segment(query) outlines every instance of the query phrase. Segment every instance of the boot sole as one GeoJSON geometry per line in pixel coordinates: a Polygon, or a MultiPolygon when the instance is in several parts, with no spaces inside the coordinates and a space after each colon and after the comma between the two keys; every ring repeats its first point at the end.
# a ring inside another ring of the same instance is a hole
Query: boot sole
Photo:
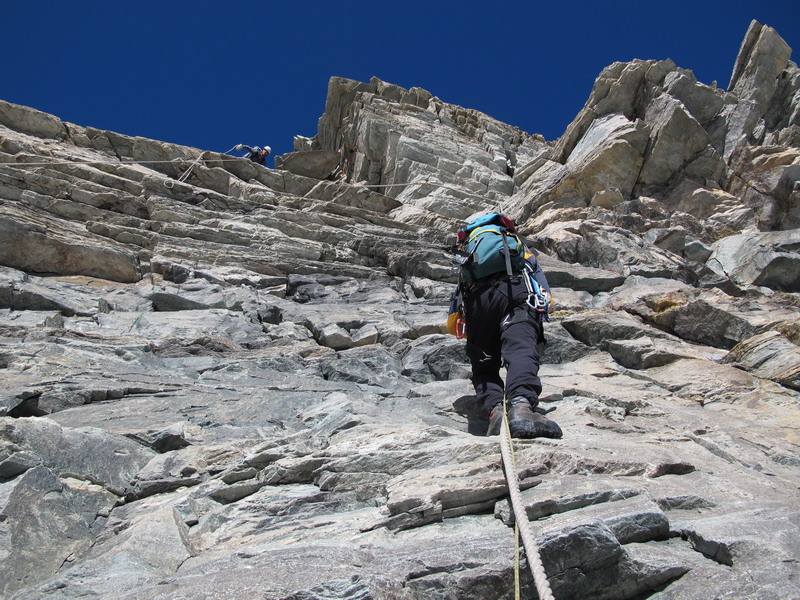
{"type": "Polygon", "coordinates": [[[509,421],[509,427],[512,438],[523,439],[530,439],[540,437],[555,439],[560,439],[562,436],[560,431],[554,431],[545,424],[527,420],[509,421]]]}

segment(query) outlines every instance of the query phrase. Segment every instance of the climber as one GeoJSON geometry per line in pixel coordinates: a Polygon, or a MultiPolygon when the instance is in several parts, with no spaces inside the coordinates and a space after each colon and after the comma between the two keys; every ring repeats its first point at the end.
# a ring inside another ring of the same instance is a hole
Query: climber
{"type": "Polygon", "coordinates": [[[542,387],[538,376],[539,362],[537,343],[543,340],[543,320],[549,320],[551,298],[546,278],[535,257],[516,233],[514,222],[503,214],[493,213],[473,221],[459,231],[456,261],[461,267],[461,280],[451,300],[448,330],[459,337],[466,335],[466,353],[472,365],[472,383],[479,402],[489,414],[488,435],[498,435],[502,424],[505,398],[511,436],[518,438],[561,438],[562,432],[558,425],[544,416],[547,412],[537,406],[542,387]],[[499,373],[502,366],[507,368],[505,385],[499,373]],[[489,264],[494,247],[501,256],[489,264]],[[481,253],[475,252],[481,244],[481,253]]]}
{"type": "Polygon", "coordinates": [[[256,146],[251,148],[252,147],[242,144],[237,144],[235,147],[236,151],[247,150],[247,154],[243,157],[249,158],[252,161],[265,166],[267,157],[271,152],[271,147],[267,146],[261,147],[256,146]]]}

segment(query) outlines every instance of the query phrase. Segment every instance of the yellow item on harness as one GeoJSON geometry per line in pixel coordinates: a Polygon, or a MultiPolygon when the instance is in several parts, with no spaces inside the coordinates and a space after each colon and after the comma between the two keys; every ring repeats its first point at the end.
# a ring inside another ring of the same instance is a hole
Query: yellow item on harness
{"type": "Polygon", "coordinates": [[[449,334],[453,335],[457,335],[457,327],[460,315],[459,311],[448,315],[447,320],[447,329],[449,334]]]}
{"type": "Polygon", "coordinates": [[[460,310],[456,312],[449,314],[447,320],[447,327],[448,333],[455,336],[459,339],[463,339],[466,335],[466,322],[463,314],[460,310]]]}

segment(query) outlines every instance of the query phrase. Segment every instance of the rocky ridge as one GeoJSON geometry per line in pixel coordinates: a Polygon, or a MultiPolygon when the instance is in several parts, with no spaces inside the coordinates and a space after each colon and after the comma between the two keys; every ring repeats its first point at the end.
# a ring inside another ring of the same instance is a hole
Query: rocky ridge
{"type": "MultiPolygon", "coordinates": [[[[512,598],[514,529],[496,439],[483,437],[487,421],[474,404],[463,345],[442,328],[454,276],[448,248],[457,225],[474,213],[500,208],[514,216],[537,247],[558,305],[542,351],[543,403],[566,432],[562,440],[517,441],[514,446],[526,505],[556,598],[725,598],[782,599],[800,596],[797,499],[800,389],[800,253],[800,73],[778,32],[754,21],[745,36],[727,92],[704,84],[668,59],[613,64],[601,73],[585,106],[561,138],[553,142],[441,100],[423,89],[332,78],[316,137],[295,139],[295,151],[268,169],[231,156],[75,125],[26,107],[0,102],[0,416],[0,596],[17,599],[95,596],[121,598],[512,598]]],[[[522,571],[523,594],[535,595],[529,574],[522,571]]]]}

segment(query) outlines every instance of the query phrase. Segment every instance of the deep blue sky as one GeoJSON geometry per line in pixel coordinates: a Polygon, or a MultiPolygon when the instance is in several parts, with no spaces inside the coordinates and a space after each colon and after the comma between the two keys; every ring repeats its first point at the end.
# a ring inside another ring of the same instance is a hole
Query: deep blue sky
{"type": "Polygon", "coordinates": [[[693,70],[700,82],[727,87],[736,55],[752,18],[775,28],[796,52],[800,47],[800,3],[796,0],[753,0],[640,2],[611,0],[560,1],[376,0],[230,2],[150,0],[112,2],[19,0],[4,3],[0,24],[4,53],[0,99],[37,108],[76,124],[223,152],[237,143],[272,146],[274,155],[292,151],[293,135],[315,136],[317,121],[324,111],[328,79],[333,75],[367,81],[373,76],[404,87],[420,86],[446,102],[480,110],[497,119],[551,139],[558,138],[583,105],[600,70],[618,60],[672,58],[679,66],[693,70]]]}

